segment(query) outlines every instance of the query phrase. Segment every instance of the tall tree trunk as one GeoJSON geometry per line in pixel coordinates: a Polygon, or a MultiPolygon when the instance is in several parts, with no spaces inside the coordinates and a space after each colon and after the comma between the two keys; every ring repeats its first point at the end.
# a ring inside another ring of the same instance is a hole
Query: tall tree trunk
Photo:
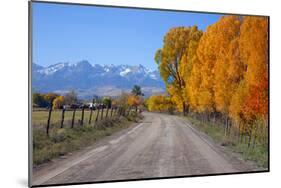
{"type": "Polygon", "coordinates": [[[250,128],[248,135],[249,135],[248,144],[247,142],[248,148],[251,146],[252,136],[252,131],[253,133],[252,127],[248,127],[250,128]]]}
{"type": "Polygon", "coordinates": [[[250,148],[252,136],[252,130],[249,135],[248,144],[248,148],[250,148]]]}
{"type": "Polygon", "coordinates": [[[186,105],[184,101],[183,104],[183,116],[186,116],[186,105]]]}
{"type": "Polygon", "coordinates": [[[224,124],[224,136],[227,136],[228,128],[228,118],[225,114],[224,116],[225,121],[224,124]]]}
{"type": "Polygon", "coordinates": [[[257,136],[257,129],[255,129],[254,134],[253,142],[252,147],[253,148],[255,148],[257,136]]]}
{"type": "Polygon", "coordinates": [[[237,134],[238,144],[240,139],[241,133],[240,135],[241,124],[242,123],[238,122],[238,127],[237,134]]]}

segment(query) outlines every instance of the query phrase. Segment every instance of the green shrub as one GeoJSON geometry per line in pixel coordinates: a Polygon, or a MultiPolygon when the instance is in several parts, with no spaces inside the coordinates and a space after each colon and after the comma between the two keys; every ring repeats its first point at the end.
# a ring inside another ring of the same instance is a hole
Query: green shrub
{"type": "Polygon", "coordinates": [[[50,136],[51,141],[55,143],[63,142],[66,138],[66,130],[64,129],[59,129],[54,131],[53,131],[50,136]]]}

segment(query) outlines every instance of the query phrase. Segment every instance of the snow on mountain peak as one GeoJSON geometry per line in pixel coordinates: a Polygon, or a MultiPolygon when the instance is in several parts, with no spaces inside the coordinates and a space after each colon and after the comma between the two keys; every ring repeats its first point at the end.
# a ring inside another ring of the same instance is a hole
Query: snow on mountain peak
{"type": "Polygon", "coordinates": [[[120,76],[126,76],[130,71],[131,73],[131,69],[127,68],[125,70],[120,72],[120,76]]]}
{"type": "Polygon", "coordinates": [[[54,74],[59,71],[61,75],[61,71],[66,72],[83,72],[86,74],[90,72],[88,71],[95,73],[93,74],[108,75],[118,75],[124,77],[131,76],[135,76],[135,75],[143,77],[147,77],[151,79],[156,80],[159,78],[157,71],[155,71],[149,68],[147,68],[140,64],[138,65],[119,65],[107,64],[103,65],[97,64],[91,65],[88,61],[84,60],[76,63],[68,63],[70,62],[59,63],[45,67],[39,66],[41,65],[34,64],[34,69],[32,70],[46,76],[50,76],[54,74]]]}
{"type": "MultiPolygon", "coordinates": [[[[104,87],[111,88],[116,88],[121,91],[130,90],[133,85],[137,84],[141,86],[146,94],[149,95],[155,91],[159,91],[159,89],[164,92],[164,85],[162,81],[158,70],[154,70],[147,68],[142,65],[124,65],[105,64],[107,65],[93,64],[93,65],[86,61],[81,61],[77,63],[60,63],[52,65],[45,67],[38,65],[34,63],[32,66],[32,70],[33,74],[32,79],[33,85],[38,91],[43,92],[67,91],[71,88],[75,89],[80,96],[93,96],[93,94],[98,94],[100,95],[108,92],[102,91],[98,92],[100,88],[104,87]]],[[[116,92],[116,89],[111,90],[116,92]]]]}
{"type": "Polygon", "coordinates": [[[59,70],[63,69],[64,67],[69,66],[69,63],[56,63],[58,64],[51,65],[45,68],[43,68],[39,70],[38,71],[38,72],[46,75],[50,75],[53,74],[59,70]]]}

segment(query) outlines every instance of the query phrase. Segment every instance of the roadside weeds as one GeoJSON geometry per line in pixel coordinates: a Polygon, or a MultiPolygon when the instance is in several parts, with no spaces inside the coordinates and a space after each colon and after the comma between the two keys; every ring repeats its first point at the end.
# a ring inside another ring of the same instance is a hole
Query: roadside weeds
{"type": "Polygon", "coordinates": [[[246,142],[241,142],[237,141],[237,137],[233,134],[234,135],[230,134],[230,136],[225,136],[224,129],[224,127],[220,125],[215,125],[210,122],[204,123],[190,116],[188,116],[183,118],[184,120],[189,122],[190,123],[198,130],[208,135],[215,143],[227,148],[228,149],[232,152],[233,152],[240,155],[245,161],[250,161],[254,163],[260,169],[267,170],[268,168],[268,147],[264,145],[258,144],[257,144],[255,148],[249,148],[246,142]]]}
{"type": "Polygon", "coordinates": [[[131,115],[127,116],[114,117],[112,118],[102,120],[98,122],[93,126],[89,125],[71,128],[53,128],[48,137],[45,133],[43,129],[33,129],[33,163],[34,167],[41,164],[45,163],[51,160],[65,155],[69,153],[83,148],[91,145],[102,138],[103,138],[121,130],[130,127],[134,122],[138,122],[143,118],[141,114],[132,113],[131,115]]]}

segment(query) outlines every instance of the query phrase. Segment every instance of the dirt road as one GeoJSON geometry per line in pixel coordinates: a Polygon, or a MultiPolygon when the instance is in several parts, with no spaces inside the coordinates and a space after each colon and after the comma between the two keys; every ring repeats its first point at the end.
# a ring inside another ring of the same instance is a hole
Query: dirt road
{"type": "Polygon", "coordinates": [[[239,172],[254,170],[252,166],[233,155],[220,146],[215,144],[204,134],[196,130],[188,123],[179,117],[155,113],[144,113],[145,118],[143,122],[132,127],[105,138],[95,145],[61,159],[56,160],[34,170],[33,179],[33,185],[48,184],[54,184],[80,182],[87,182],[113,180],[132,179],[159,177],[180,176],[206,174],[239,172]]]}

